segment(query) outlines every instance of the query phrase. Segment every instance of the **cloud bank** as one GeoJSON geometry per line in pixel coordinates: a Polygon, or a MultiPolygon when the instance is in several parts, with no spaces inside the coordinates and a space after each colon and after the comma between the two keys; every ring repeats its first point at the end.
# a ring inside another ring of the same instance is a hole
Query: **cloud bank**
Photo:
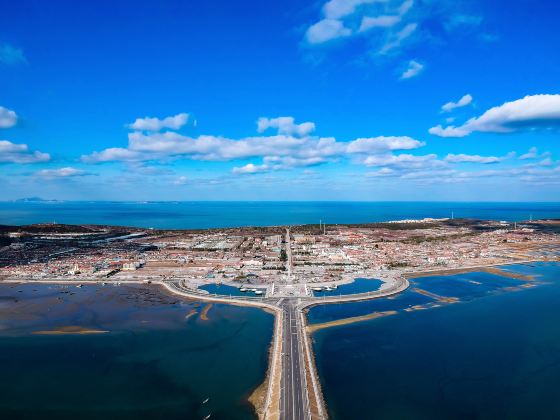
{"type": "Polygon", "coordinates": [[[174,130],[178,130],[188,123],[189,115],[186,113],[181,113],[174,116],[167,117],[163,119],[160,119],[151,117],[137,118],[133,123],[128,125],[129,128],[133,130],[144,131],[156,132],[160,131],[165,128],[174,130]]]}
{"type": "Polygon", "coordinates": [[[472,118],[462,125],[443,127],[439,125],[429,129],[429,133],[442,137],[464,137],[474,132],[499,133],[510,133],[531,130],[560,128],[560,94],[543,94],[529,96],[491,108],[478,117],[472,118]]]}
{"type": "Polygon", "coordinates": [[[0,163],[17,163],[21,164],[30,163],[46,162],[50,160],[50,156],[48,153],[44,153],[37,151],[30,151],[28,145],[24,144],[16,144],[6,140],[0,140],[0,163]]]}
{"type": "Polygon", "coordinates": [[[82,156],[81,160],[86,163],[98,163],[116,161],[135,162],[179,159],[209,161],[229,161],[256,158],[262,158],[261,164],[250,163],[244,166],[234,168],[233,172],[237,174],[253,173],[297,167],[311,166],[344,158],[351,158],[362,162],[367,156],[386,153],[397,150],[410,150],[422,147],[425,143],[407,136],[380,136],[356,139],[351,141],[338,141],[333,137],[323,137],[312,135],[315,129],[315,124],[311,122],[296,123],[294,118],[290,116],[273,118],[261,117],[257,122],[257,132],[262,133],[269,130],[274,130],[272,134],[233,139],[221,136],[203,135],[194,138],[172,131],[133,131],[128,134],[128,144],[126,148],[120,147],[110,148],[82,156]]]}

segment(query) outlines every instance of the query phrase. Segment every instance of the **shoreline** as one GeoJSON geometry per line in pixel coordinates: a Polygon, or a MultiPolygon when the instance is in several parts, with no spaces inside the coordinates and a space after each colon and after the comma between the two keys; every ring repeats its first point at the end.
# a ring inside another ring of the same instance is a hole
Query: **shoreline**
{"type": "MultiPolygon", "coordinates": [[[[467,266],[452,268],[445,268],[430,270],[408,271],[404,271],[401,273],[405,278],[410,279],[422,277],[437,276],[442,276],[467,273],[471,272],[482,271],[492,274],[496,274],[491,272],[492,267],[500,267],[521,264],[521,265],[533,263],[554,262],[558,262],[558,259],[547,258],[545,259],[541,258],[539,259],[519,260],[485,264],[479,264],[471,266],[467,266]]],[[[504,273],[498,274],[505,277],[520,278],[518,277],[512,277],[506,270],[499,270],[504,273]]]]}
{"type": "Polygon", "coordinates": [[[352,317],[342,318],[337,320],[324,322],[323,323],[309,324],[306,326],[306,330],[309,334],[313,334],[318,331],[324,329],[339,326],[347,325],[380,318],[388,316],[397,314],[398,312],[394,310],[388,311],[382,311],[369,313],[369,314],[352,317]]]}
{"type": "MultiPolygon", "coordinates": [[[[281,376],[277,374],[281,369],[282,361],[281,356],[281,344],[283,315],[281,309],[273,313],[275,320],[273,338],[269,347],[268,367],[263,381],[251,394],[248,399],[249,403],[253,406],[259,419],[279,420],[280,416],[280,400],[281,376]]],[[[266,312],[272,313],[271,310],[262,308],[266,312]]]]}
{"type": "MultiPolygon", "coordinates": [[[[313,335],[316,331],[329,327],[340,326],[362,321],[393,315],[395,311],[376,312],[356,317],[350,317],[318,324],[307,324],[307,310],[314,306],[378,299],[398,294],[408,289],[410,285],[408,279],[427,276],[448,275],[478,271],[483,271],[498,275],[530,281],[532,276],[521,275],[501,270],[497,267],[503,266],[541,262],[558,262],[551,259],[536,259],[532,260],[513,261],[472,266],[413,272],[394,271],[385,274],[391,274],[382,279],[383,283],[378,290],[361,294],[352,294],[326,298],[318,298],[306,297],[297,307],[303,328],[303,348],[304,368],[309,406],[312,411],[312,418],[328,418],[327,411],[316,366],[316,357],[313,350],[313,335]]],[[[115,281],[83,279],[78,280],[58,279],[47,280],[1,279],[0,283],[16,284],[21,283],[65,284],[69,285],[105,283],[115,285],[137,284],[146,286],[155,285],[165,293],[176,295],[188,300],[206,302],[206,306],[201,310],[200,319],[205,320],[213,303],[217,303],[258,308],[273,315],[275,320],[273,336],[269,349],[268,365],[263,382],[252,391],[247,399],[253,408],[259,419],[271,419],[275,420],[280,418],[280,403],[282,359],[282,329],[283,313],[282,309],[268,300],[251,300],[225,296],[195,294],[164,281],[158,280],[149,283],[144,280],[131,280],[115,281]]],[[[57,330],[35,332],[42,335],[67,334],[99,334],[107,331],[64,331],[63,327],[57,330]]],[[[355,278],[363,278],[359,273],[355,278]]],[[[187,317],[195,315],[191,312],[187,317]]]]}

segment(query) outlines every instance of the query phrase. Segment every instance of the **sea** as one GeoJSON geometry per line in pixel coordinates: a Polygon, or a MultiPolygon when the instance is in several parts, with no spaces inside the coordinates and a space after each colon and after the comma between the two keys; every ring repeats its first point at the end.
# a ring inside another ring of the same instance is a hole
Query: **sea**
{"type": "MultiPolygon", "coordinates": [[[[151,287],[127,285],[67,286],[39,284],[0,284],[0,418],[83,419],[205,419],[253,419],[256,415],[247,398],[264,381],[274,321],[273,316],[259,309],[183,300],[151,287]]],[[[560,400],[557,396],[560,376],[560,264],[536,263],[503,267],[515,275],[478,272],[411,279],[412,287],[397,296],[363,302],[314,306],[307,314],[309,324],[319,324],[383,311],[391,314],[381,318],[316,330],[312,337],[317,368],[330,419],[560,419],[560,400]],[[532,281],[516,278],[515,274],[535,276],[532,281]]],[[[316,223],[365,223],[427,217],[475,218],[513,221],[560,217],[560,203],[332,202],[29,202],[0,202],[0,224],[15,225],[38,223],[96,224],[178,229],[281,225],[316,223]]],[[[377,288],[380,282],[363,279],[346,287],[377,288]]],[[[232,294],[230,290],[215,289],[212,293],[232,294]]]]}
{"type": "Polygon", "coordinates": [[[82,287],[28,283],[24,284],[0,284],[0,418],[5,419],[189,419],[256,419],[256,414],[246,399],[265,379],[274,320],[272,315],[256,308],[204,303],[179,299],[153,287],[137,285],[86,285],[82,287]]]}
{"type": "Polygon", "coordinates": [[[482,272],[412,279],[411,288],[395,297],[356,303],[315,306],[308,312],[309,323],[317,324],[380,311],[396,311],[393,315],[356,323],[320,329],[312,336],[317,368],[330,418],[335,419],[555,419],[560,418],[560,400],[558,396],[558,383],[560,379],[560,305],[560,264],[551,262],[506,266],[507,272],[535,276],[529,281],[482,272]],[[443,303],[414,290],[424,290],[441,297],[454,297],[454,303],[443,303]]]}
{"type": "Polygon", "coordinates": [[[37,223],[88,224],[131,226],[146,228],[175,229],[187,229],[306,224],[323,223],[332,224],[381,222],[393,220],[430,218],[473,218],[512,221],[549,218],[560,218],[560,202],[529,203],[525,202],[339,202],[335,201],[285,202],[221,202],[217,201],[205,202],[96,202],[76,201],[2,201],[0,205],[0,225],[21,225],[37,223]]]}

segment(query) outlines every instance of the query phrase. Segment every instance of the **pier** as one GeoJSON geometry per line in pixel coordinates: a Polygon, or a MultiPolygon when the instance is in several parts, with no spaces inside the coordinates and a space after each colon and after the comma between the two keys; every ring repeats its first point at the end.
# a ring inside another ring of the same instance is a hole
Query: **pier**
{"type": "MultiPolygon", "coordinates": [[[[267,376],[268,388],[264,406],[258,414],[260,419],[299,420],[307,420],[324,419],[328,417],[315,367],[311,338],[308,332],[304,310],[309,307],[320,304],[337,303],[366,300],[389,296],[402,292],[410,285],[404,277],[395,276],[387,278],[380,289],[372,292],[316,298],[305,293],[295,296],[290,293],[283,293],[287,288],[276,287],[266,297],[230,296],[213,295],[188,288],[182,281],[168,281],[156,282],[171,292],[185,297],[223,303],[260,307],[274,313],[276,325],[272,344],[269,371],[267,376]]],[[[293,290],[307,291],[307,287],[293,290]]]]}

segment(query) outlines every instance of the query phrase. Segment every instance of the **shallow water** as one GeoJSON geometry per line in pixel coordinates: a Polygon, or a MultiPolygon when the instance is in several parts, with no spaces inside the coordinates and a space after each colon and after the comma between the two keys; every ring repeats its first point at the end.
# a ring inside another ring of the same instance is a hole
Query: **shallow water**
{"type": "Polygon", "coordinates": [[[518,287],[528,282],[510,277],[496,275],[484,272],[470,272],[446,276],[435,276],[415,278],[410,280],[412,289],[419,288],[441,296],[454,297],[464,300],[479,297],[483,295],[512,287],[518,287]]]}
{"type": "MultiPolygon", "coordinates": [[[[369,302],[368,312],[377,304],[398,309],[399,314],[370,321],[320,330],[313,335],[317,366],[330,415],[334,419],[377,418],[384,419],[431,419],[558,418],[560,414],[560,401],[557,397],[557,387],[560,376],[560,336],[557,331],[560,320],[560,275],[560,265],[556,263],[541,263],[530,266],[507,266],[510,271],[539,275],[536,287],[509,292],[499,285],[518,280],[481,273],[473,273],[449,276],[449,288],[442,289],[438,277],[432,290],[451,291],[456,284],[462,291],[453,294],[461,297],[461,303],[447,304],[421,311],[402,311],[402,302],[414,294],[408,291],[393,299],[381,299],[375,304],[369,302]],[[464,284],[476,286],[464,279],[490,280],[485,293],[465,293],[464,284]]],[[[342,317],[344,304],[335,309],[312,308],[310,315],[314,321],[342,317]]],[[[358,304],[348,304],[348,316],[354,316],[358,304]]],[[[430,278],[419,279],[423,288],[430,289],[430,278]]]]}
{"type": "Polygon", "coordinates": [[[356,294],[369,292],[378,290],[383,283],[379,279],[374,279],[356,278],[353,282],[345,284],[339,286],[335,289],[330,291],[313,291],[314,296],[318,297],[327,296],[335,296],[351,294],[356,294]]]}
{"type": "Polygon", "coordinates": [[[233,419],[255,419],[254,411],[245,400],[264,379],[273,326],[273,316],[255,308],[220,305],[207,306],[199,302],[180,300],[153,287],[139,286],[85,286],[81,288],[31,284],[11,286],[0,285],[0,363],[2,367],[2,379],[0,383],[0,411],[2,418],[117,419],[198,419],[212,413],[212,418],[233,419]],[[88,330],[109,332],[83,335],[38,335],[37,332],[49,332],[68,326],[78,326],[88,330]],[[200,313],[207,307],[207,321],[200,313]]]}

